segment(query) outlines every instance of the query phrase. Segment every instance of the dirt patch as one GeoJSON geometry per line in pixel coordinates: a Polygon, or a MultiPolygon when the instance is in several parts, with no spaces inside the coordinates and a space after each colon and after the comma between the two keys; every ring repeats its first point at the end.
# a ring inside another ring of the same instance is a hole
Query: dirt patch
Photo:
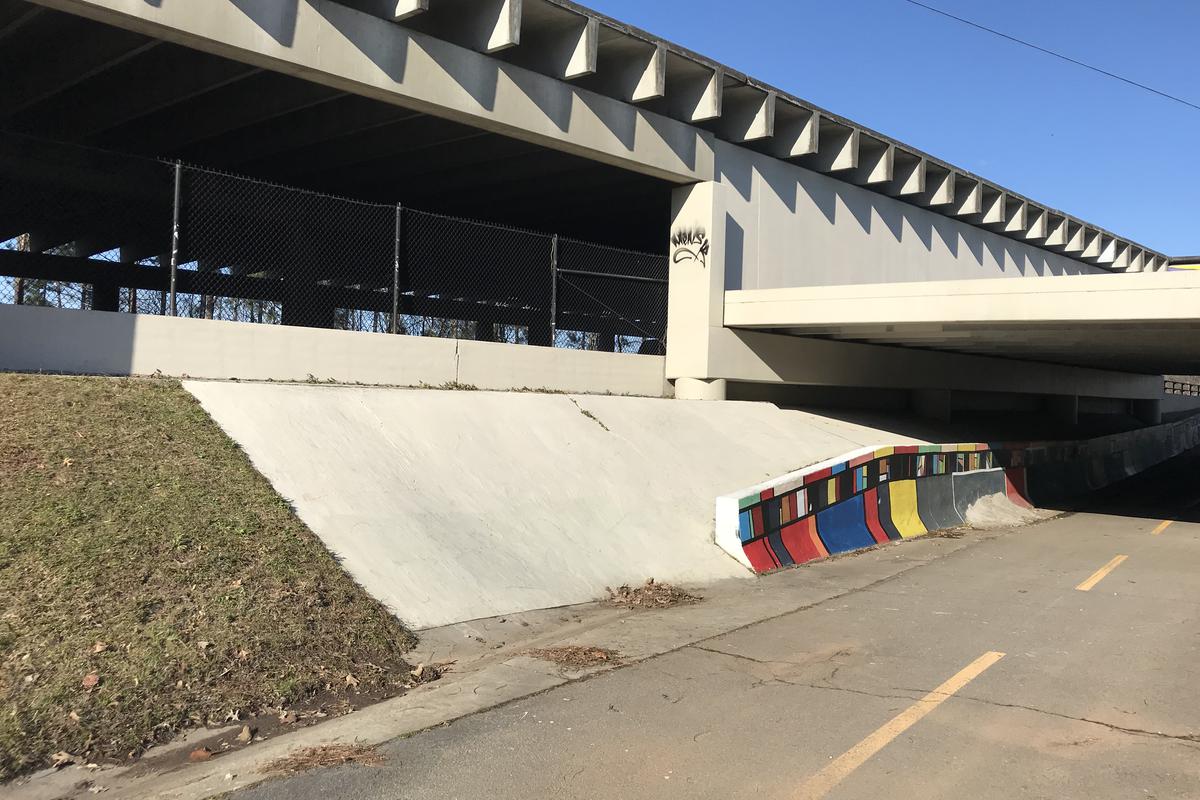
{"type": "Polygon", "coordinates": [[[176,381],[0,375],[0,598],[0,780],[54,764],[56,752],[82,763],[125,762],[188,729],[248,725],[270,733],[268,718],[292,719],[279,725],[307,724],[397,694],[424,680],[403,657],[416,639],[394,617],[353,582],[278,494],[176,381]]]}
{"type": "Polygon", "coordinates": [[[622,585],[616,589],[608,588],[609,596],[605,603],[612,606],[635,609],[658,609],[699,602],[702,598],[670,584],[657,582],[651,577],[643,585],[633,588],[627,585],[622,585]]]}
{"type": "Polygon", "coordinates": [[[564,669],[584,669],[607,664],[612,665],[618,664],[622,661],[619,653],[605,648],[590,646],[568,645],[527,651],[526,655],[541,660],[552,662],[564,669]]]}
{"type": "Polygon", "coordinates": [[[354,764],[362,766],[382,766],[386,760],[373,747],[357,744],[326,744],[296,751],[267,765],[262,771],[287,775],[295,774],[315,769],[354,764]]]}

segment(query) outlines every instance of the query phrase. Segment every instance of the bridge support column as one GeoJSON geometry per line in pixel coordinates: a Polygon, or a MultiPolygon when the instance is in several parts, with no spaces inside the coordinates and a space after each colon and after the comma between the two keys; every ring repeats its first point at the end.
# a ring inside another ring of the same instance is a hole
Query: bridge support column
{"type": "Polygon", "coordinates": [[[674,383],[675,387],[675,398],[682,400],[722,400],[727,399],[727,381],[722,379],[677,378],[674,383]]]}
{"type": "Polygon", "coordinates": [[[1134,416],[1146,425],[1157,425],[1162,423],[1162,401],[1159,399],[1138,399],[1132,401],[1132,411],[1134,416]]]}
{"type": "Polygon", "coordinates": [[[952,417],[952,392],[947,389],[914,389],[911,394],[912,409],[920,416],[924,418],[941,422],[950,422],[952,417]]]}
{"type": "Polygon", "coordinates": [[[677,399],[725,399],[726,381],[712,374],[711,361],[714,336],[723,333],[725,274],[724,232],[725,228],[725,207],[721,184],[709,181],[676,188],[672,198],[672,219],[670,248],[666,361],[667,377],[675,382],[677,399]]]}
{"type": "Polygon", "coordinates": [[[1078,424],[1079,404],[1079,399],[1077,395],[1050,395],[1045,398],[1045,404],[1046,410],[1052,419],[1057,423],[1074,427],[1078,424]]]}

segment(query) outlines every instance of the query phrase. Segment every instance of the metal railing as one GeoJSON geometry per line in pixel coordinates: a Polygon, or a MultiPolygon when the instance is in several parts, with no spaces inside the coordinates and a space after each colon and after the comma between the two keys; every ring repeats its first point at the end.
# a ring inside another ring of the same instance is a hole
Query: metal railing
{"type": "Polygon", "coordinates": [[[629,352],[663,353],[666,326],[667,256],[634,251],[549,234],[388,204],[344,198],[195,166],[48,143],[0,134],[0,178],[11,170],[25,200],[19,211],[0,201],[0,302],[261,323],[629,352]]]}

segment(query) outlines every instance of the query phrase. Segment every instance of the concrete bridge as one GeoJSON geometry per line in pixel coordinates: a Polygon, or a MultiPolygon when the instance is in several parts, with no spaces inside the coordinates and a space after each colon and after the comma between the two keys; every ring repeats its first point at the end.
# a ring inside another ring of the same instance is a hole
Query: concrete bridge
{"type": "MultiPolygon", "coordinates": [[[[666,377],[679,397],[823,398],[850,405],[909,403],[942,419],[958,408],[1042,405],[1067,421],[1089,407],[1125,407],[1150,422],[1162,414],[1162,373],[1200,373],[1195,272],[1171,269],[1168,256],[920,151],[687,49],[565,0],[162,0],[0,0],[0,70],[6,87],[0,129],[32,138],[168,158],[364,200],[384,200],[670,254],[666,377]]],[[[0,239],[25,235],[30,246],[5,261],[46,265],[45,254],[117,252],[127,264],[164,249],[130,227],[57,195],[65,210],[32,218],[16,198],[0,208],[0,239]]],[[[44,181],[10,153],[2,161],[15,186],[37,189],[44,181]]],[[[56,165],[71,181],[107,185],[83,164],[56,165]]]]}

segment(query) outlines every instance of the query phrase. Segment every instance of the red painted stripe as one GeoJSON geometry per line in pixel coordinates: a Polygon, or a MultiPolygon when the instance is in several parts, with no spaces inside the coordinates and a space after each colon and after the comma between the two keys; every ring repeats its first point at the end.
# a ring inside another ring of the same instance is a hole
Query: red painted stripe
{"type": "Polygon", "coordinates": [[[760,500],[766,500],[774,498],[774,488],[769,488],[760,492],[760,500]]]}
{"type": "Polygon", "coordinates": [[[863,493],[865,520],[868,528],[874,540],[878,543],[884,543],[890,541],[879,520],[878,513],[878,504],[877,489],[870,489],[863,493]]]}
{"type": "Polygon", "coordinates": [[[805,476],[805,486],[807,486],[833,476],[832,467],[828,467],[805,476]]]}
{"type": "Polygon", "coordinates": [[[764,524],[764,519],[763,508],[761,505],[753,508],[751,512],[752,514],[752,531],[754,535],[761,536],[766,534],[767,530],[764,524]]]}
{"type": "Polygon", "coordinates": [[[777,569],[779,565],[771,552],[765,538],[744,544],[743,549],[755,572],[767,572],[777,569]]]}
{"type": "Polygon", "coordinates": [[[1028,508],[1034,507],[1027,498],[1027,493],[1025,477],[1025,471],[1023,467],[1005,468],[1005,480],[1006,494],[1011,501],[1018,505],[1028,508]]]}
{"type": "Polygon", "coordinates": [[[874,452],[857,457],[848,463],[848,468],[852,469],[855,467],[860,466],[874,459],[874,452]]]}
{"type": "Polygon", "coordinates": [[[789,553],[797,564],[820,558],[827,557],[828,553],[816,535],[815,517],[809,516],[787,526],[781,532],[781,538],[789,553]]]}
{"type": "Polygon", "coordinates": [[[896,454],[914,454],[919,452],[919,446],[898,446],[894,448],[896,454]]]}

